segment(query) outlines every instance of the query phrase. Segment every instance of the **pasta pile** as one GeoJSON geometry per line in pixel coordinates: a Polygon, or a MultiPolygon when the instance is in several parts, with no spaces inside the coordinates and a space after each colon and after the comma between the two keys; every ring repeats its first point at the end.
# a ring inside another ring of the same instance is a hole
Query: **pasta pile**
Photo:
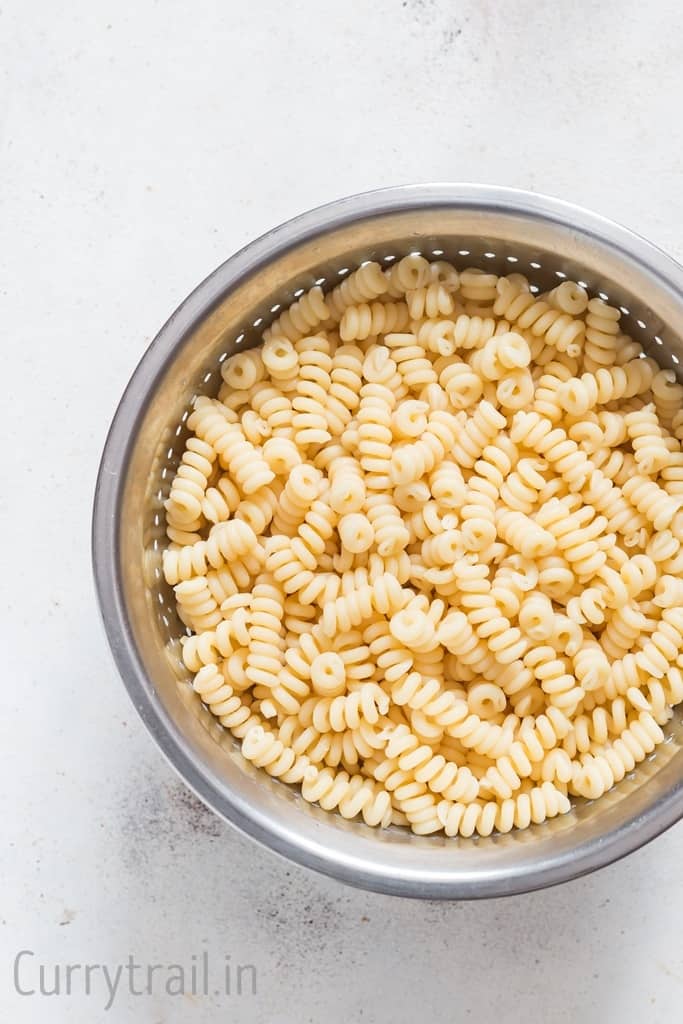
{"type": "Polygon", "coordinates": [[[303,799],[374,826],[407,825],[417,834],[482,835],[519,829],[569,811],[571,796],[599,798],[665,740],[662,728],[683,696],[683,388],[619,328],[620,312],[567,279],[543,296],[520,274],[498,276],[411,254],[385,268],[368,261],[326,295],[319,286],[302,295],[263,333],[263,344],[224,361],[219,398],[199,397],[187,422],[191,434],[166,504],[168,539],[162,566],[189,634],[182,641],[183,658],[203,703],[242,743],[243,757],[275,778],[300,785],[303,799]]]}

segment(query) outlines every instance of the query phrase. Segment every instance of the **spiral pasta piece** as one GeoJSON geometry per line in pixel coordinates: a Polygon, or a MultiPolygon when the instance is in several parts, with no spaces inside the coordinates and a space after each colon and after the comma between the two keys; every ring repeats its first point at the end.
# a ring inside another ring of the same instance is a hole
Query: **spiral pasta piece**
{"type": "Polygon", "coordinates": [[[568,812],[571,805],[566,795],[550,782],[546,781],[514,797],[510,797],[499,804],[495,802],[465,804],[442,801],[437,808],[437,819],[447,836],[459,835],[469,837],[476,833],[481,836],[488,836],[495,830],[502,833],[510,832],[514,828],[526,828],[532,823],[539,824],[546,820],[568,812]]]}
{"type": "Polygon", "coordinates": [[[359,625],[365,620],[370,619],[376,611],[385,613],[402,608],[407,598],[396,578],[386,573],[373,582],[338,598],[325,606],[321,623],[323,632],[332,637],[338,630],[347,631],[359,625]]]}
{"type": "Polygon", "coordinates": [[[623,658],[625,654],[632,650],[646,623],[645,618],[635,602],[632,601],[622,606],[617,608],[607,622],[601,637],[601,645],[607,656],[615,660],[623,658]]]}
{"type": "Polygon", "coordinates": [[[226,673],[221,671],[214,665],[206,665],[196,675],[193,682],[193,687],[203,702],[222,725],[229,729],[236,737],[243,738],[250,729],[262,725],[263,720],[251,709],[251,699],[248,694],[235,692],[234,688],[226,678],[226,673]]]}
{"type": "Polygon", "coordinates": [[[286,392],[295,388],[299,369],[299,362],[297,350],[289,338],[278,335],[274,335],[264,342],[261,351],[263,363],[272,381],[286,392]]]}
{"type": "Polygon", "coordinates": [[[389,348],[405,386],[412,390],[420,390],[430,384],[437,382],[437,376],[431,362],[427,357],[423,348],[417,342],[416,336],[411,333],[390,333],[385,336],[385,344],[389,348]]]}
{"type": "Polygon", "coordinates": [[[284,593],[269,580],[256,580],[252,593],[246,668],[246,676],[252,684],[274,688],[277,684],[279,674],[284,664],[284,646],[281,640],[281,625],[284,614],[284,593]]]}
{"type": "Polygon", "coordinates": [[[590,506],[582,506],[580,511],[570,512],[565,501],[554,498],[544,504],[535,515],[535,522],[553,537],[553,549],[556,547],[579,578],[590,578],[596,575],[606,563],[607,555],[599,546],[597,539],[604,533],[607,522],[606,517],[595,515],[595,509],[590,506]]]}
{"type": "Polygon", "coordinates": [[[503,539],[525,557],[535,559],[551,553],[555,546],[555,540],[552,534],[536,521],[521,512],[503,508],[498,512],[496,523],[498,532],[503,539]]]}
{"type": "Polygon", "coordinates": [[[400,724],[390,731],[385,752],[387,761],[381,776],[390,790],[398,790],[399,799],[405,798],[405,783],[415,778],[417,792],[422,796],[429,791],[455,799],[474,800],[478,793],[478,782],[470,770],[449,762],[440,754],[435,755],[429,744],[421,744],[419,738],[405,725],[400,724]],[[403,795],[399,787],[404,789],[403,795]]]}
{"type": "Polygon", "coordinates": [[[221,367],[221,375],[225,383],[231,387],[236,392],[247,391],[264,377],[264,367],[261,350],[252,348],[235,354],[224,361],[221,367]]]}
{"type": "Polygon", "coordinates": [[[469,620],[475,627],[477,633],[485,642],[497,661],[504,665],[517,661],[525,652],[527,645],[527,641],[518,628],[512,626],[507,617],[502,614],[495,601],[493,595],[489,593],[487,601],[478,608],[469,613],[469,620]]]}
{"type": "Polygon", "coordinates": [[[598,748],[595,753],[582,755],[581,760],[576,762],[570,786],[570,791],[588,799],[597,799],[632,770],[652,752],[657,744],[663,742],[664,736],[661,729],[649,712],[643,712],[612,742],[598,748]]]}
{"type": "Polygon", "coordinates": [[[202,513],[208,522],[214,524],[225,521],[235,513],[241,504],[241,496],[238,489],[226,473],[216,481],[215,487],[207,487],[202,503],[202,513]]]}
{"type": "Polygon", "coordinates": [[[320,699],[316,703],[312,713],[312,723],[319,732],[342,732],[348,729],[354,730],[359,729],[363,721],[375,726],[387,712],[389,707],[389,696],[375,683],[366,683],[354,692],[320,699]]]}
{"type": "Polygon", "coordinates": [[[480,377],[490,381],[499,381],[512,371],[526,368],[529,364],[531,357],[529,346],[525,338],[514,332],[507,332],[499,335],[495,335],[486,342],[483,347],[470,358],[470,365],[480,377]]]}
{"type": "Polygon", "coordinates": [[[193,576],[205,574],[209,566],[217,568],[228,562],[252,554],[260,560],[262,549],[252,528],[243,521],[234,520],[216,525],[211,529],[208,539],[199,541],[192,545],[175,549],[166,549],[163,556],[163,569],[166,580],[170,585],[174,585],[193,576]]]}
{"type": "Polygon", "coordinates": [[[462,271],[460,275],[460,293],[463,299],[482,304],[492,303],[495,299],[498,280],[497,275],[485,272],[479,268],[471,267],[462,271]]]}
{"type": "Polygon", "coordinates": [[[538,298],[523,287],[500,278],[498,292],[494,305],[494,313],[520,329],[529,331],[560,352],[575,356],[581,352],[585,333],[585,324],[566,311],[557,307],[556,300],[548,301],[538,298]]]}
{"type": "Polygon", "coordinates": [[[448,361],[439,374],[439,383],[446,393],[452,408],[458,411],[467,409],[480,400],[483,390],[482,380],[478,373],[467,363],[453,359],[448,361]]]}
{"type": "Polygon", "coordinates": [[[655,405],[651,403],[642,408],[627,414],[624,419],[625,425],[633,446],[636,462],[641,473],[648,475],[656,475],[669,463],[669,451],[664,440],[655,411],[655,405]]]}
{"type": "Polygon", "coordinates": [[[365,339],[390,332],[399,332],[405,330],[409,325],[412,315],[406,303],[374,302],[347,307],[342,316],[339,330],[342,341],[346,342],[365,339]]]}
{"type": "MultiPolygon", "coordinates": [[[[475,465],[480,468],[482,475],[471,475],[465,502],[460,511],[462,522],[461,534],[462,542],[467,550],[479,552],[489,548],[497,538],[496,519],[496,512],[499,495],[495,471],[493,466],[485,460],[479,460],[475,465]]],[[[451,557],[451,561],[455,561],[459,556],[456,550],[451,557]]],[[[438,542],[439,538],[433,538],[438,542]]]]}
{"type": "Polygon", "coordinates": [[[407,306],[411,320],[419,320],[424,317],[435,318],[442,316],[447,316],[452,313],[455,307],[451,292],[442,282],[435,280],[415,289],[411,289],[406,292],[407,306]]]}
{"type": "Polygon", "coordinates": [[[610,366],[615,362],[619,329],[620,310],[597,298],[591,298],[587,305],[586,322],[586,338],[584,359],[587,370],[591,372],[601,367],[610,366]]]}
{"type": "Polygon", "coordinates": [[[328,306],[321,288],[316,285],[296,301],[275,320],[271,326],[264,331],[263,338],[267,343],[270,339],[283,337],[293,342],[308,334],[319,325],[328,319],[331,314],[331,310],[328,306]]]}
{"type": "Polygon", "coordinates": [[[643,671],[656,678],[661,679],[683,649],[683,607],[665,608],[662,613],[662,620],[650,639],[635,656],[636,664],[643,671]]]}
{"type": "Polygon", "coordinates": [[[547,469],[547,465],[543,459],[523,458],[518,461],[514,470],[502,483],[500,489],[500,499],[508,509],[520,512],[528,516],[533,512],[546,481],[542,474],[547,469]]]}
{"type": "Polygon", "coordinates": [[[318,769],[312,766],[306,770],[301,789],[302,795],[308,802],[316,802],[326,810],[336,809],[344,818],[353,818],[360,814],[366,824],[385,827],[391,822],[391,799],[388,793],[381,787],[360,775],[349,776],[345,771],[335,775],[331,769],[318,769]]]}
{"type": "Polygon", "coordinates": [[[392,442],[393,438],[391,416],[393,403],[389,396],[383,394],[379,395],[366,392],[361,398],[361,404],[358,415],[358,449],[360,466],[366,475],[366,481],[375,483],[374,489],[378,489],[378,485],[388,484],[392,455],[392,442]],[[367,481],[368,476],[373,480],[367,481]]]}
{"type": "Polygon", "coordinates": [[[169,540],[175,540],[171,532],[175,527],[185,531],[189,527],[193,527],[203,511],[202,505],[204,500],[216,455],[215,448],[198,438],[190,437],[187,441],[185,449],[167,500],[164,504],[167,512],[167,524],[169,528],[169,540]]]}
{"type": "Polygon", "coordinates": [[[267,421],[273,436],[287,436],[291,430],[293,414],[291,402],[288,396],[282,391],[280,386],[274,386],[262,380],[249,391],[251,405],[261,418],[267,421]]]}
{"type": "Polygon", "coordinates": [[[342,281],[325,299],[331,318],[340,321],[348,307],[374,301],[388,291],[386,279],[380,265],[372,260],[361,266],[342,281]]]}
{"type": "Polygon", "coordinates": [[[461,431],[458,432],[450,451],[456,463],[462,467],[472,468],[486,446],[490,444],[506,424],[505,418],[489,401],[481,401],[472,416],[467,419],[461,431]]]}
{"type": "Polygon", "coordinates": [[[293,536],[304,518],[308,509],[319,496],[322,488],[322,476],[319,471],[310,465],[300,464],[292,469],[281,494],[273,516],[273,528],[276,533],[293,536]]]}
{"type": "Polygon", "coordinates": [[[323,337],[309,337],[301,340],[297,345],[299,360],[299,373],[296,386],[296,393],[292,400],[294,438],[298,446],[304,447],[310,444],[322,445],[331,439],[327,421],[326,410],[327,397],[330,391],[332,362],[327,350],[329,346],[323,337]]]}
{"type": "Polygon", "coordinates": [[[579,316],[586,311],[589,300],[588,294],[584,287],[571,280],[565,280],[546,295],[547,300],[553,307],[573,316],[579,316]]]}
{"type": "Polygon", "coordinates": [[[412,290],[424,287],[432,277],[430,264],[420,253],[411,253],[404,257],[392,266],[386,275],[387,288],[390,294],[402,295],[412,290]]]}
{"type": "Polygon", "coordinates": [[[409,532],[404,525],[399,512],[389,495],[378,492],[367,496],[365,504],[367,521],[373,532],[373,539],[379,555],[384,558],[398,555],[408,545],[410,538],[409,532]]]}
{"type": "Polygon", "coordinates": [[[295,754],[292,748],[284,745],[280,739],[259,725],[255,725],[249,729],[242,742],[242,754],[246,760],[263,769],[270,775],[290,783],[302,782],[310,765],[310,761],[307,757],[295,754]]]}
{"type": "Polygon", "coordinates": [[[640,475],[634,475],[623,484],[622,491],[624,497],[644,516],[651,522],[656,530],[662,531],[673,524],[675,518],[681,507],[680,500],[669,496],[665,491],[652,481],[640,475]]]}
{"type": "Polygon", "coordinates": [[[674,416],[680,411],[683,404],[683,385],[678,382],[675,371],[671,369],[662,369],[657,372],[656,366],[655,371],[651,384],[652,395],[660,422],[668,429],[672,424],[674,416]]]}
{"type": "Polygon", "coordinates": [[[338,519],[330,506],[324,501],[315,500],[305,515],[303,522],[298,528],[295,536],[290,539],[284,536],[274,537],[269,543],[267,552],[266,567],[288,595],[302,590],[312,582],[315,571],[324,555],[326,543],[331,539],[338,519]]]}
{"type": "MultiPolygon", "coordinates": [[[[554,424],[558,424],[564,415],[564,411],[558,399],[558,393],[562,385],[572,378],[572,371],[565,365],[554,360],[544,365],[543,372],[539,374],[536,383],[533,402],[530,409],[549,420],[554,424]]],[[[586,421],[580,420],[582,425],[586,421]]],[[[578,437],[573,439],[579,441],[578,437]]]]}
{"type": "Polygon", "coordinates": [[[461,664],[471,668],[476,672],[488,675],[495,670],[495,660],[484,642],[475,631],[466,614],[459,609],[448,613],[440,624],[437,631],[437,638],[440,644],[448,651],[457,656],[461,664]]]}
{"type": "MultiPolygon", "coordinates": [[[[478,315],[469,315],[463,313],[456,317],[455,321],[439,321],[438,336],[452,337],[454,350],[468,350],[480,348],[495,334],[498,327],[497,321],[490,317],[482,317],[478,315]]],[[[434,330],[429,331],[425,324],[418,334],[419,341],[430,346],[430,336],[434,337],[434,330]]]]}
{"type": "Polygon", "coordinates": [[[247,615],[243,606],[236,614],[219,622],[213,630],[208,629],[196,634],[181,638],[183,661],[189,670],[196,673],[205,665],[218,664],[221,658],[228,659],[241,647],[245,646],[249,640],[247,615]]]}
{"type": "Polygon", "coordinates": [[[505,410],[514,411],[529,406],[534,397],[534,386],[532,377],[528,369],[517,369],[509,372],[498,384],[496,390],[497,403],[505,410]]]}
{"type": "Polygon", "coordinates": [[[240,426],[227,418],[223,408],[218,408],[219,404],[200,398],[196,401],[194,411],[188,419],[188,427],[196,432],[198,437],[213,447],[222,465],[229,470],[237,485],[244,494],[248,495],[271,483],[274,479],[273,472],[255,447],[247,441],[240,426]]]}
{"type": "Polygon", "coordinates": [[[579,378],[570,378],[558,388],[558,401],[562,408],[572,416],[581,416],[597,405],[603,405],[621,399],[627,399],[647,391],[651,386],[657,367],[652,359],[635,359],[623,366],[598,368],[595,373],[585,373],[579,378]]]}
{"type": "MultiPolygon", "coordinates": [[[[451,413],[436,410],[429,418],[427,427],[421,439],[411,444],[406,444],[393,450],[390,457],[390,480],[394,485],[410,483],[431,472],[438,462],[442,461],[448,452],[455,454],[456,442],[459,432],[460,422],[451,413]]],[[[490,421],[483,412],[471,429],[472,440],[468,440],[468,452],[477,451],[476,444],[481,443],[478,455],[496,431],[491,432],[490,421]]],[[[493,418],[496,425],[499,419],[493,418]]]]}
{"type": "Polygon", "coordinates": [[[513,441],[539,453],[556,471],[566,482],[571,489],[579,489],[584,483],[592,467],[586,456],[561,428],[555,426],[547,419],[537,413],[520,411],[514,414],[510,435],[513,441]]]}

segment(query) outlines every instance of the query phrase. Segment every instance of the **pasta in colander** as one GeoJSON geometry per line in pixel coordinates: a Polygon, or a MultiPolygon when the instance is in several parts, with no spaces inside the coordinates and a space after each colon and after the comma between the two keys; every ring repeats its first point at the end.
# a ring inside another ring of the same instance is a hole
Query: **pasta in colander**
{"type": "Polygon", "coordinates": [[[220,723],[240,740],[246,761],[284,783],[298,786],[304,799],[371,826],[406,825],[419,835],[484,836],[536,824],[568,812],[575,797],[597,799],[657,749],[674,706],[683,700],[683,388],[621,331],[619,309],[568,280],[541,296],[520,273],[502,277],[413,254],[388,265],[367,261],[327,294],[318,285],[304,293],[263,332],[263,345],[224,360],[219,398],[199,397],[186,422],[190,433],[165,503],[168,540],[162,567],[186,630],[181,653],[199,697],[220,723]]]}

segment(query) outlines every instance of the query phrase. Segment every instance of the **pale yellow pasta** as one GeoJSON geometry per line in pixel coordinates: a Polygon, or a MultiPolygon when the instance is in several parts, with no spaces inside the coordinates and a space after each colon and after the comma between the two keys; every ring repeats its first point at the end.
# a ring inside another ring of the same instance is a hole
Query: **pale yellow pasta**
{"type": "Polygon", "coordinates": [[[303,521],[306,512],[319,495],[322,484],[322,475],[315,467],[305,463],[300,463],[292,467],[280,497],[278,507],[273,518],[273,533],[293,535],[299,524],[303,521]]]}
{"type": "Polygon", "coordinates": [[[440,281],[432,281],[422,287],[406,291],[406,299],[409,313],[411,320],[417,320],[423,317],[433,317],[446,316],[452,313],[454,309],[454,301],[448,289],[440,281]]]}
{"type": "Polygon", "coordinates": [[[263,343],[223,361],[219,398],[196,398],[164,505],[168,540],[161,564],[187,635],[181,638],[182,659],[197,694],[220,723],[241,741],[244,758],[273,777],[301,788],[302,798],[369,826],[408,826],[418,835],[485,836],[531,825],[568,811],[575,797],[597,799],[656,749],[675,704],[683,702],[683,386],[624,332],[619,307],[567,279],[540,295],[535,282],[518,273],[502,276],[413,253],[400,259],[365,262],[325,293],[319,284],[303,293],[263,331],[263,343]]]}
{"type": "Polygon", "coordinates": [[[420,437],[426,429],[428,421],[427,416],[430,407],[428,402],[415,400],[405,400],[392,412],[392,431],[395,438],[400,440],[420,437]]]}
{"type": "Polygon", "coordinates": [[[493,302],[496,296],[496,287],[498,280],[497,275],[488,273],[477,268],[469,268],[460,273],[460,293],[464,299],[468,299],[483,304],[493,302]]]}
{"type": "Polygon", "coordinates": [[[582,374],[580,378],[573,378],[564,383],[558,390],[558,402],[563,409],[572,416],[580,416],[597,405],[629,398],[647,391],[653,382],[656,366],[652,359],[635,359],[621,366],[599,367],[595,371],[582,374]]]}
{"type": "Polygon", "coordinates": [[[264,376],[264,365],[261,351],[257,349],[252,349],[233,356],[222,365],[221,372],[224,382],[236,390],[247,391],[264,376]]]}
{"type": "Polygon", "coordinates": [[[500,496],[503,504],[512,509],[529,514],[534,510],[546,482],[542,474],[547,468],[547,464],[542,459],[523,458],[517,462],[514,472],[510,473],[503,482],[500,489],[500,496]]]}
{"type": "Polygon", "coordinates": [[[574,316],[578,316],[585,312],[588,305],[588,295],[583,287],[572,281],[564,281],[547,295],[548,302],[563,312],[574,316]]]}
{"type": "Polygon", "coordinates": [[[272,380],[280,383],[292,381],[296,379],[299,364],[297,352],[289,338],[276,337],[264,342],[262,349],[262,357],[263,363],[272,380]]]}
{"type": "Polygon", "coordinates": [[[291,424],[293,416],[291,402],[280,385],[275,386],[265,382],[260,382],[249,391],[249,399],[253,408],[268,422],[274,436],[290,436],[293,432],[291,424]]]}
{"type": "Polygon", "coordinates": [[[651,385],[652,392],[658,416],[663,425],[668,428],[676,414],[680,412],[683,401],[683,386],[677,379],[675,372],[671,369],[663,369],[654,375],[651,385]]]}
{"type": "Polygon", "coordinates": [[[311,664],[311,681],[314,691],[321,696],[332,697],[342,694],[345,689],[345,669],[343,659],[336,653],[332,651],[319,654],[311,664]]]}
{"type": "Polygon", "coordinates": [[[507,371],[525,368],[529,365],[531,357],[528,343],[522,336],[514,332],[507,332],[503,334],[496,335],[487,341],[483,348],[472,356],[469,363],[484,378],[491,381],[497,381],[506,376],[507,371]]]}
{"type": "Polygon", "coordinates": [[[386,275],[388,288],[399,294],[404,294],[408,291],[425,286],[431,277],[430,264],[420,253],[411,253],[394,263],[386,275]]]}
{"type": "Polygon", "coordinates": [[[295,395],[292,400],[294,437],[298,446],[304,448],[311,444],[322,445],[331,439],[325,412],[327,397],[330,391],[332,362],[327,350],[329,346],[325,337],[302,338],[297,344],[299,368],[295,395]]]}
{"type": "Polygon", "coordinates": [[[287,477],[295,467],[301,464],[302,458],[300,450],[292,440],[284,437],[272,437],[267,440],[263,446],[263,457],[275,475],[287,477]]]}
{"type": "Polygon", "coordinates": [[[481,682],[473,685],[469,688],[467,698],[469,707],[472,713],[477,715],[481,718],[490,718],[505,711],[507,703],[506,695],[500,687],[490,682],[481,682]]]}
{"type": "Polygon", "coordinates": [[[556,627],[556,614],[551,601],[546,594],[535,592],[525,598],[520,607],[518,615],[520,628],[534,641],[543,641],[551,638],[554,634],[556,627]]]}
{"type": "Polygon", "coordinates": [[[430,500],[431,494],[428,483],[424,481],[416,481],[407,484],[397,485],[394,489],[393,495],[395,504],[399,510],[406,512],[416,512],[425,507],[430,500]]]}
{"type": "Polygon", "coordinates": [[[555,546],[555,540],[552,534],[523,513],[512,510],[501,508],[497,516],[496,525],[498,533],[509,546],[518,551],[525,557],[535,560],[551,553],[555,546]]]}
{"type": "Polygon", "coordinates": [[[462,467],[471,468],[479,457],[487,445],[491,443],[506,424],[505,416],[488,401],[483,400],[470,418],[466,419],[461,429],[454,428],[454,442],[451,450],[456,462],[462,467]]]}
{"type": "Polygon", "coordinates": [[[617,339],[619,332],[618,323],[620,316],[620,310],[599,298],[591,298],[588,303],[585,320],[586,328],[585,364],[589,372],[595,371],[600,367],[613,365],[616,361],[617,339]]]}
{"type": "Polygon", "coordinates": [[[234,422],[227,409],[219,403],[199,398],[195,404],[194,410],[187,420],[189,430],[193,430],[200,439],[214,447],[221,465],[230,471],[234,481],[244,494],[252,493],[273,480],[274,476],[259,450],[246,439],[240,425],[234,422]]]}
{"type": "Polygon", "coordinates": [[[330,316],[336,320],[341,320],[346,308],[351,305],[372,301],[385,293],[388,289],[388,283],[380,265],[374,261],[368,261],[346,277],[338,286],[325,296],[325,302],[330,316]]]}
{"type": "Polygon", "coordinates": [[[477,315],[470,315],[462,313],[453,321],[427,321],[419,329],[418,340],[431,351],[438,351],[442,355],[448,355],[457,350],[468,350],[480,347],[496,333],[497,321],[492,317],[484,317],[477,315]],[[442,351],[443,345],[439,343],[444,338],[448,351],[442,351]]]}
{"type": "Polygon", "coordinates": [[[496,398],[502,410],[513,411],[529,407],[534,398],[535,388],[529,369],[521,368],[514,370],[509,370],[499,382],[496,388],[496,398]]]}
{"type": "Polygon", "coordinates": [[[350,513],[340,518],[338,528],[341,544],[348,551],[354,554],[358,554],[366,551],[372,546],[375,535],[373,525],[366,516],[359,513],[350,513]]]}
{"type": "Polygon", "coordinates": [[[341,515],[358,511],[363,508],[366,496],[366,486],[363,471],[356,459],[348,456],[338,456],[328,468],[328,476],[330,484],[329,495],[330,506],[341,515]]]}
{"type": "Polygon", "coordinates": [[[299,338],[310,333],[319,324],[327,320],[330,315],[330,310],[326,303],[322,290],[319,286],[315,286],[290,305],[263,333],[264,342],[268,342],[272,338],[284,337],[291,341],[295,341],[299,338]]]}
{"type": "Polygon", "coordinates": [[[398,331],[406,329],[409,325],[411,317],[408,307],[405,303],[388,303],[374,302],[370,304],[365,303],[355,306],[350,306],[345,309],[341,319],[339,330],[342,341],[347,342],[357,340],[362,340],[392,331],[398,331]]]}
{"type": "MultiPolygon", "coordinates": [[[[209,481],[216,458],[216,451],[211,445],[195,437],[189,438],[165,505],[168,525],[171,529],[193,530],[198,524],[209,481]]],[[[170,540],[176,540],[174,536],[169,535],[170,540]]]]}
{"type": "Polygon", "coordinates": [[[627,432],[632,441],[635,459],[640,471],[649,475],[655,475],[667,465],[669,460],[669,452],[663,436],[653,404],[649,404],[640,409],[629,413],[624,418],[627,432]]]}
{"type": "MultiPolygon", "coordinates": [[[[468,363],[453,359],[444,360],[443,368],[440,368],[439,383],[445,391],[452,407],[458,411],[468,408],[480,399],[483,391],[483,382],[480,376],[468,363]]],[[[434,368],[440,367],[441,361],[440,359],[434,368]]]]}
{"type": "Polygon", "coordinates": [[[384,336],[384,343],[389,348],[405,387],[417,393],[426,386],[437,381],[437,376],[431,361],[417,341],[417,337],[411,333],[389,333],[384,336]]]}

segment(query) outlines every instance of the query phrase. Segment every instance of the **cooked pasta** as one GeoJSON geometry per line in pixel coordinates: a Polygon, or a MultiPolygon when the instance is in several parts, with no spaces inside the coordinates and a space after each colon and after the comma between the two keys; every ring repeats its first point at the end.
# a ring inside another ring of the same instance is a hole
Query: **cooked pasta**
{"type": "Polygon", "coordinates": [[[657,748],[674,706],[683,700],[683,386],[621,331],[619,309],[568,279],[541,295],[522,274],[497,275],[412,253],[402,259],[364,263],[326,294],[319,284],[303,293],[263,332],[263,344],[224,360],[219,398],[198,397],[186,421],[189,433],[165,503],[168,542],[162,568],[186,631],[180,650],[199,699],[240,742],[245,760],[283,783],[298,785],[304,799],[371,826],[406,825],[419,835],[482,836],[537,824],[570,810],[572,798],[598,798],[657,748]]]}

